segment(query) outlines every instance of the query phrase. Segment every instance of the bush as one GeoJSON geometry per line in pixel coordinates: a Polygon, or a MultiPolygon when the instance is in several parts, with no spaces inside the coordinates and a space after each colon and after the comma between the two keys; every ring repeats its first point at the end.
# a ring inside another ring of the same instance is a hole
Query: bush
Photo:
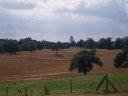
{"type": "Polygon", "coordinates": [[[125,49],[121,51],[123,52],[118,53],[115,58],[114,61],[114,66],[118,68],[124,68],[128,67],[128,48],[125,49]]]}

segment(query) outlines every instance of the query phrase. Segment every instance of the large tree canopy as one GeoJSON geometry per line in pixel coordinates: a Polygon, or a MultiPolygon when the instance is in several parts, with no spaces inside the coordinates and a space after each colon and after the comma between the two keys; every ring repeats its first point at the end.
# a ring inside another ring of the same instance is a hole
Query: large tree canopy
{"type": "Polygon", "coordinates": [[[79,71],[78,72],[82,73],[83,71],[84,75],[86,75],[86,73],[92,70],[93,66],[93,64],[95,64],[101,66],[102,66],[102,63],[99,57],[96,56],[96,50],[92,50],[88,51],[87,50],[83,50],[79,52],[75,55],[74,56],[74,57],[71,61],[69,70],[72,71],[75,69],[79,71]]]}
{"type": "Polygon", "coordinates": [[[114,60],[114,66],[117,68],[123,68],[121,67],[125,68],[123,67],[128,67],[128,48],[125,49],[121,52],[117,54],[114,60]]]}

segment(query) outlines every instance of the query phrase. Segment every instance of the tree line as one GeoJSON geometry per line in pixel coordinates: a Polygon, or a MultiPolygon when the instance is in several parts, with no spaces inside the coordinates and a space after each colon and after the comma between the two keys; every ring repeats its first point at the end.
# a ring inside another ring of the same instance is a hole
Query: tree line
{"type": "Polygon", "coordinates": [[[80,40],[76,43],[78,47],[79,47],[83,48],[81,47],[85,48],[94,49],[92,48],[103,49],[124,49],[127,45],[128,47],[128,36],[121,38],[117,38],[114,40],[113,41],[111,37],[103,38],[99,39],[99,41],[95,41],[91,38],[87,38],[87,40],[85,40],[85,41],[81,39],[82,40],[80,40]]]}
{"type": "Polygon", "coordinates": [[[34,40],[29,37],[27,38],[18,40],[6,39],[0,39],[0,54],[5,53],[15,54],[17,52],[24,51],[28,51],[32,52],[36,50],[48,49],[52,49],[53,50],[57,48],[60,48],[58,49],[63,48],[61,49],[65,48],[69,48],[70,46],[71,45],[67,42],[62,42],[64,43],[60,42],[56,42],[58,43],[46,41],[45,40],[41,41],[34,40]]]}
{"type": "Polygon", "coordinates": [[[103,38],[99,39],[99,41],[96,41],[91,38],[87,38],[87,40],[80,39],[80,40],[76,42],[74,40],[72,43],[66,42],[54,42],[44,41],[46,40],[40,41],[34,40],[29,37],[24,39],[17,40],[7,39],[0,39],[0,54],[3,53],[8,53],[15,54],[16,52],[23,51],[28,51],[33,52],[35,50],[48,49],[52,49],[53,51],[56,50],[56,54],[58,50],[61,49],[73,47],[87,48],[92,49],[98,48],[99,49],[124,49],[127,45],[128,47],[128,36],[121,38],[116,38],[114,41],[111,37],[103,38]]]}

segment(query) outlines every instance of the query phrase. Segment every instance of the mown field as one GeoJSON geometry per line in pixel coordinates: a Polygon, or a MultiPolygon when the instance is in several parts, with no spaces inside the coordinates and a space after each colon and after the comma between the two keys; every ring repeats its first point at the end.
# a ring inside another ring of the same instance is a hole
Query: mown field
{"type": "MultiPolygon", "coordinates": [[[[76,72],[71,73],[68,69],[69,67],[70,61],[73,57],[74,54],[83,49],[75,48],[73,49],[66,49],[59,51],[58,56],[55,55],[55,52],[48,50],[34,51],[33,53],[27,52],[19,52],[15,55],[11,55],[5,54],[0,55],[0,96],[5,96],[6,90],[8,86],[9,90],[9,96],[24,96],[25,87],[29,88],[28,89],[28,96],[43,96],[44,89],[44,85],[45,85],[49,88],[50,92],[52,95],[50,96],[85,96],[85,94],[88,96],[101,96],[104,94],[94,94],[94,91],[97,85],[106,73],[108,73],[109,77],[112,82],[120,91],[117,93],[112,94],[108,94],[108,96],[127,96],[128,93],[123,91],[128,91],[128,69],[117,69],[113,67],[114,61],[113,63],[114,58],[119,51],[120,53],[120,50],[113,50],[97,49],[97,56],[101,57],[100,58],[103,63],[103,67],[99,68],[101,67],[94,66],[93,70],[85,76],[82,75],[84,74],[79,74],[76,72]],[[73,79],[73,92],[74,93],[70,94],[70,82],[71,76],[73,76],[72,81],[73,79]]],[[[105,88],[103,87],[102,86],[101,90],[105,88]]]]}

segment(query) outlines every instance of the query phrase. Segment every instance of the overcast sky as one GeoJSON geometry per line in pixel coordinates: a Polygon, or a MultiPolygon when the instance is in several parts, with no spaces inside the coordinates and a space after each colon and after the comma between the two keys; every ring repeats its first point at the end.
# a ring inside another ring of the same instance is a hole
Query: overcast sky
{"type": "Polygon", "coordinates": [[[76,41],[80,39],[86,40],[88,36],[96,40],[103,37],[114,37],[112,38],[128,36],[128,0],[0,0],[0,39],[2,38],[6,38],[19,39],[27,37],[31,37],[34,39],[38,40],[59,41],[69,41],[69,37],[72,35],[75,39],[76,41]]]}

